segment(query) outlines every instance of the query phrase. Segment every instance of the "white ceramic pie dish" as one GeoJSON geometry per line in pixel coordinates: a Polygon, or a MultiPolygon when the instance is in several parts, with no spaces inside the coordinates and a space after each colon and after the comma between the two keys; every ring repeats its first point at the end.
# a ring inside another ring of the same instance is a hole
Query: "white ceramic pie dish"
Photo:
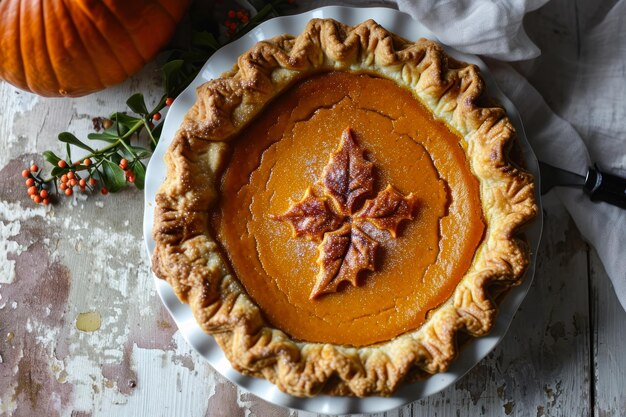
{"type": "MultiPolygon", "coordinates": [[[[538,216],[525,230],[530,243],[532,260],[521,285],[510,290],[500,305],[500,310],[491,333],[487,336],[467,342],[447,372],[435,375],[425,380],[403,386],[391,397],[376,397],[360,398],[321,396],[310,398],[298,398],[283,393],[267,380],[244,376],[233,369],[229,362],[211,336],[203,332],[196,322],[190,308],[180,302],[169,285],[164,281],[154,277],[156,288],[165,306],[171,314],[181,333],[190,345],[227,379],[265,400],[283,406],[312,412],[340,414],[355,413],[376,413],[390,410],[435,393],[449,386],[465,374],[494,348],[504,336],[518,308],[529,289],[535,269],[536,256],[542,229],[542,210],[539,206],[538,216]]],[[[331,6],[317,9],[297,15],[281,17],[265,22],[240,39],[220,49],[209,59],[193,82],[174,102],[165,118],[161,139],[148,165],[145,186],[144,237],[148,253],[151,258],[155,245],[151,234],[154,218],[154,204],[155,196],[166,175],[166,168],[163,157],[186,112],[196,100],[195,91],[196,87],[230,69],[238,57],[258,41],[285,33],[299,34],[311,18],[332,18],[352,26],[372,17],[387,29],[413,41],[422,37],[437,40],[430,31],[407,15],[396,10],[384,8],[356,8],[331,6]]],[[[526,138],[519,114],[512,104],[498,89],[486,66],[479,58],[446,48],[448,54],[459,60],[476,64],[480,68],[490,96],[498,99],[505,107],[510,119],[515,126],[528,169],[539,179],[539,170],[536,158],[526,138]]],[[[540,206],[540,197],[537,192],[536,199],[540,206]]]]}

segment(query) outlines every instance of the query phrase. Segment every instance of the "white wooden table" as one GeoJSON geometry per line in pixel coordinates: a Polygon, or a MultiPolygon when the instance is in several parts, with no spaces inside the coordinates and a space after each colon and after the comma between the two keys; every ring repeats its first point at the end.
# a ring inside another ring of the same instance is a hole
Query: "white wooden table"
{"type": "MultiPolygon", "coordinates": [[[[63,154],[55,134],[68,129],[83,138],[91,129],[91,119],[123,108],[127,96],[139,90],[154,102],[159,91],[157,68],[154,63],[122,85],[81,99],[41,99],[0,82],[0,416],[117,416],[140,417],[179,416],[239,416],[308,417],[314,414],[279,408],[242,391],[220,377],[186,345],[155,294],[142,244],[141,225],[144,199],[139,191],[128,191],[113,196],[78,196],[51,207],[35,206],[26,195],[20,172],[48,148],[63,154]],[[80,314],[89,312],[96,323],[77,323],[80,314]]],[[[459,382],[443,392],[384,415],[389,416],[626,416],[626,314],[618,303],[597,255],[581,238],[572,221],[552,195],[544,199],[545,228],[534,283],[502,344],[459,382]]],[[[526,26],[540,45],[557,36],[563,47],[549,51],[548,58],[519,66],[521,72],[535,66],[531,80],[557,112],[564,108],[563,94],[569,86],[550,80],[551,68],[576,48],[576,12],[565,0],[554,2],[528,17],[526,26]]]]}

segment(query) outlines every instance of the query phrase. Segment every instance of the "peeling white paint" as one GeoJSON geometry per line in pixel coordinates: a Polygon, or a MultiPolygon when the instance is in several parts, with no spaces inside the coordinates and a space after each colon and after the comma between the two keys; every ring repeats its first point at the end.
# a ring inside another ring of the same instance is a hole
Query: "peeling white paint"
{"type": "Polygon", "coordinates": [[[20,222],[17,220],[6,224],[0,220],[0,283],[7,284],[12,283],[15,278],[15,261],[8,259],[10,254],[18,255],[25,249],[15,241],[9,239],[19,234],[21,226],[20,222]]]}
{"type": "Polygon", "coordinates": [[[17,404],[14,399],[17,386],[17,382],[10,387],[11,388],[4,393],[0,393],[0,415],[4,414],[11,415],[17,408],[17,404]]]}
{"type": "Polygon", "coordinates": [[[24,208],[20,203],[7,202],[0,199],[0,220],[11,222],[18,220],[27,220],[36,217],[42,217],[46,216],[47,210],[46,206],[30,204],[24,208]]]}
{"type": "Polygon", "coordinates": [[[10,133],[3,138],[5,146],[0,154],[0,166],[4,166],[9,160],[13,149],[24,147],[24,142],[28,142],[30,149],[34,149],[36,139],[22,136],[22,132],[16,131],[12,128],[16,117],[17,116],[32,110],[39,100],[38,96],[21,91],[7,83],[2,82],[0,85],[0,97],[10,97],[11,106],[2,106],[2,117],[0,117],[0,132],[5,132],[10,133]]]}
{"type": "Polygon", "coordinates": [[[29,318],[26,325],[28,333],[35,333],[35,340],[41,345],[46,347],[47,351],[52,352],[58,340],[60,333],[61,328],[57,327],[52,327],[50,326],[29,318]]]}
{"type": "Polygon", "coordinates": [[[214,372],[210,366],[186,344],[181,335],[177,332],[174,337],[177,348],[174,352],[155,349],[143,349],[134,345],[132,352],[132,362],[137,374],[137,386],[131,396],[125,398],[123,405],[119,403],[114,389],[105,388],[103,395],[103,402],[109,405],[106,410],[98,409],[91,409],[94,417],[114,415],[118,417],[135,417],[141,415],[151,416],[164,415],[177,415],[189,417],[204,417],[208,400],[214,392],[215,379],[214,372]],[[181,365],[177,366],[170,366],[181,355],[190,357],[194,365],[192,370],[181,365]],[[193,387],[182,394],[177,387],[177,381],[180,377],[183,387],[193,387]]]}
{"type": "Polygon", "coordinates": [[[16,256],[22,253],[26,248],[11,239],[19,234],[21,229],[21,221],[26,221],[38,216],[42,217],[46,215],[46,209],[42,206],[37,206],[24,208],[18,203],[11,203],[0,200],[0,283],[8,284],[13,282],[15,278],[15,261],[8,259],[9,254],[16,256]]]}
{"type": "MultiPolygon", "coordinates": [[[[105,378],[102,376],[100,364],[95,360],[86,355],[75,354],[65,362],[64,369],[67,374],[66,379],[67,383],[72,384],[74,392],[74,398],[72,406],[75,410],[91,411],[98,402],[93,389],[94,385],[105,391],[105,378]]],[[[124,402],[125,396],[115,391],[109,399],[116,402],[124,402]]]]}

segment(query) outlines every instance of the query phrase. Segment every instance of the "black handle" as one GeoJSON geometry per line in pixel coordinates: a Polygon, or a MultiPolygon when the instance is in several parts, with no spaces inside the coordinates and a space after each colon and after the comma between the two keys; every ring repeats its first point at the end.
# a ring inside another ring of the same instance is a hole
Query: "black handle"
{"type": "Polygon", "coordinates": [[[626,178],[622,178],[617,176],[605,173],[600,170],[596,164],[594,168],[590,168],[585,180],[584,189],[590,197],[592,201],[603,201],[625,209],[626,209],[626,178]]]}

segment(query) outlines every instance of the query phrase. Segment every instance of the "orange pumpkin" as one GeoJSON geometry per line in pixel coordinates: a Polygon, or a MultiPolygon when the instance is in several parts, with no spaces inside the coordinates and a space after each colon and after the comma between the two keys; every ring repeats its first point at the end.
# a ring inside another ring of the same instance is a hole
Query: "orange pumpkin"
{"type": "Polygon", "coordinates": [[[121,82],[140,69],[165,45],[188,7],[190,0],[0,0],[0,78],[20,88],[45,96],[81,96],[121,82]]]}

